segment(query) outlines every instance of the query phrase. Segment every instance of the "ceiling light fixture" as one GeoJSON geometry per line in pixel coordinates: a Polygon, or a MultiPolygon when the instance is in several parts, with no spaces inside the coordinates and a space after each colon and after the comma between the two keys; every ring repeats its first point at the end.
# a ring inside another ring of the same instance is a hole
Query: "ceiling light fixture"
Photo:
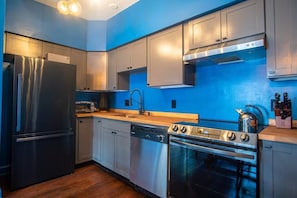
{"type": "Polygon", "coordinates": [[[66,15],[68,14],[77,15],[79,14],[81,10],[81,6],[79,2],[76,0],[60,0],[57,4],[57,8],[60,13],[66,15]]]}

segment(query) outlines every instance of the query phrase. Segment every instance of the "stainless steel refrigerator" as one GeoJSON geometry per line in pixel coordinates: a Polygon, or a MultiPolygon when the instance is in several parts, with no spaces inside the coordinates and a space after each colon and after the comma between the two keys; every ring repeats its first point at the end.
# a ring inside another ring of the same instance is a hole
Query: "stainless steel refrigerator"
{"type": "Polygon", "coordinates": [[[75,137],[74,133],[75,123],[75,106],[76,66],[74,65],[53,62],[35,58],[5,54],[3,66],[3,116],[2,133],[6,134],[11,140],[11,172],[11,188],[12,190],[74,172],[75,148],[75,137]]]}

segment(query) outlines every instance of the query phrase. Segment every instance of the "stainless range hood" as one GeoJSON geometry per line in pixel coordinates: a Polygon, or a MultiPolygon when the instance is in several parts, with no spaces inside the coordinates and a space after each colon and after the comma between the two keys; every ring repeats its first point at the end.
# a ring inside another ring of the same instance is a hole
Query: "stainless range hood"
{"type": "Polygon", "coordinates": [[[231,41],[227,41],[222,43],[205,47],[195,49],[188,51],[183,57],[183,61],[187,64],[193,63],[202,65],[215,64],[225,64],[245,61],[246,60],[261,58],[266,56],[266,51],[265,49],[266,45],[265,38],[265,34],[260,34],[244,38],[231,41]]]}

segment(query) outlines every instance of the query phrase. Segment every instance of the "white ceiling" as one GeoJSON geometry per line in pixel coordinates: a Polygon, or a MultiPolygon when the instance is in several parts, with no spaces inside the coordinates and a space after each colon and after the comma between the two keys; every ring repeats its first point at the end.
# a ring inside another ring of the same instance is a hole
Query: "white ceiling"
{"type": "MultiPolygon", "coordinates": [[[[140,0],[78,0],[81,5],[82,10],[79,16],[79,17],[83,18],[87,20],[107,20],[135,3],[139,1],[140,0]]],[[[43,4],[56,8],[57,2],[60,0],[34,0],[36,1],[43,4]]]]}

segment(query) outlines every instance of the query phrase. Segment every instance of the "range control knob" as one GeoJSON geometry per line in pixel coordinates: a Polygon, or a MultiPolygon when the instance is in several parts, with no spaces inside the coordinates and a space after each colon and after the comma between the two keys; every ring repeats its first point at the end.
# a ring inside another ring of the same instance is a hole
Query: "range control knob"
{"type": "Polygon", "coordinates": [[[180,129],[182,133],[186,133],[187,132],[187,128],[184,126],[182,126],[181,129],[180,129]]]}
{"type": "Polygon", "coordinates": [[[173,125],[172,128],[173,131],[176,132],[178,131],[178,126],[177,125],[173,125]]]}
{"type": "Polygon", "coordinates": [[[231,140],[232,141],[236,139],[236,136],[234,132],[228,132],[227,136],[229,140],[231,140]]]}
{"type": "Polygon", "coordinates": [[[246,142],[250,141],[249,140],[249,138],[248,134],[244,133],[240,136],[241,141],[246,142]]]}

